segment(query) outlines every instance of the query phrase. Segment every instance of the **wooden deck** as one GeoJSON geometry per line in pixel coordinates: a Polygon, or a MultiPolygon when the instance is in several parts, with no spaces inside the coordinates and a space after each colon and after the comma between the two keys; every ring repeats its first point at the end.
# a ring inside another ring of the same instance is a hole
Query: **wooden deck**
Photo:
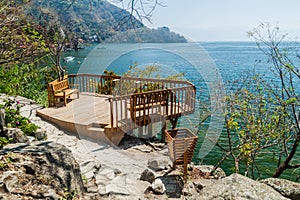
{"type": "Polygon", "coordinates": [[[93,139],[100,140],[105,142],[118,144],[125,134],[119,133],[113,138],[111,134],[104,129],[110,124],[110,117],[108,96],[89,93],[80,93],[80,98],[71,100],[66,106],[51,107],[43,109],[37,111],[37,115],[43,119],[52,123],[63,129],[73,133],[78,133],[79,136],[88,137],[93,139]]]}
{"type": "MultiPolygon", "coordinates": [[[[63,106],[63,102],[61,102],[61,106],[45,108],[37,111],[37,115],[43,119],[52,123],[63,129],[72,133],[77,133],[81,137],[86,137],[94,139],[103,141],[107,143],[119,144],[119,143],[124,136],[125,132],[129,132],[133,129],[140,126],[134,122],[130,119],[126,120],[126,123],[121,117],[121,112],[117,113],[119,120],[118,124],[111,128],[110,121],[111,119],[110,104],[109,100],[110,96],[85,93],[81,93],[79,99],[74,99],[69,102],[66,106],[63,106]],[[129,126],[132,129],[128,129],[129,126]]],[[[151,117],[151,123],[161,122],[166,120],[165,111],[162,107],[156,108],[149,114],[151,117]]],[[[181,107],[178,109],[174,107],[173,114],[180,114],[182,111],[181,107]]],[[[128,110],[126,115],[130,116],[130,111],[128,110]]],[[[169,109],[171,109],[171,105],[169,105],[169,109]]]]}
{"type": "Polygon", "coordinates": [[[116,77],[110,77],[102,76],[81,74],[83,75],[69,75],[69,81],[75,85],[79,85],[80,96],[79,99],[73,99],[64,106],[63,102],[55,107],[50,107],[37,111],[37,115],[67,131],[77,134],[82,137],[87,137],[118,145],[125,133],[132,133],[134,130],[144,128],[151,130],[156,122],[163,122],[163,127],[167,119],[172,123],[172,128],[175,128],[179,117],[193,113],[195,109],[195,88],[191,83],[184,81],[175,81],[152,79],[148,79],[125,77],[118,79],[117,84],[110,85],[116,80],[116,77]],[[98,94],[102,87],[112,91],[112,88],[107,88],[107,84],[119,92],[109,95],[98,94]],[[154,90],[146,91],[141,90],[146,86],[155,86],[154,90]]]}
{"type": "Polygon", "coordinates": [[[69,102],[66,106],[51,107],[43,109],[39,111],[39,115],[42,114],[47,115],[47,116],[68,122],[75,123],[79,123],[83,125],[88,125],[97,122],[101,124],[109,125],[109,106],[108,97],[103,95],[89,94],[85,93],[81,93],[79,99],[74,99],[69,102]]]}

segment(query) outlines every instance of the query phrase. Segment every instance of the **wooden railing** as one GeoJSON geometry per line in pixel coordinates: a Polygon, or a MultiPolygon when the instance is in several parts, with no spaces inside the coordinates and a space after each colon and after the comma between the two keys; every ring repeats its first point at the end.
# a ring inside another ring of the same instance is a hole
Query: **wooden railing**
{"type": "MultiPolygon", "coordinates": [[[[87,74],[70,74],[71,75],[68,75],[70,84],[74,84],[79,85],[79,88],[78,88],[80,92],[99,93],[101,93],[101,89],[102,89],[106,86],[104,85],[109,85],[109,83],[113,84],[115,81],[121,79],[121,76],[107,76],[103,75],[87,74]]],[[[112,89],[114,88],[112,87],[111,87],[112,89]]]]}
{"type": "Polygon", "coordinates": [[[109,95],[110,109],[110,128],[120,128],[124,131],[128,131],[142,125],[147,125],[150,121],[155,122],[165,120],[169,120],[193,113],[195,110],[195,106],[196,90],[193,84],[187,81],[146,78],[140,78],[86,74],[78,74],[74,75],[69,75],[69,80],[70,84],[79,84],[79,92],[84,92],[105,94],[109,95]],[[141,107],[138,108],[132,104],[133,100],[137,98],[145,104],[143,108],[141,107]],[[159,96],[166,96],[164,100],[167,103],[162,103],[159,96]],[[136,122],[139,117],[143,117],[142,121],[136,122]]]}

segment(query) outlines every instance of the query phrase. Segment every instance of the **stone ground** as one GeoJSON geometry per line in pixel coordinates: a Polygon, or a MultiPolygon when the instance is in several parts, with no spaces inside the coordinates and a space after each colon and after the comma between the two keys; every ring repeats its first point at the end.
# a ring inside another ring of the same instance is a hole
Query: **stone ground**
{"type": "MultiPolygon", "coordinates": [[[[47,131],[47,140],[63,144],[71,150],[75,158],[80,165],[84,181],[86,184],[88,192],[92,195],[100,194],[102,198],[109,197],[109,199],[138,199],[144,196],[145,189],[151,184],[149,182],[139,180],[142,172],[147,168],[149,160],[158,159],[163,161],[162,165],[165,165],[166,170],[171,164],[166,146],[159,143],[152,143],[152,145],[147,145],[140,141],[126,142],[117,147],[78,136],[59,129],[55,126],[42,120],[36,116],[36,110],[42,108],[41,106],[36,104],[30,100],[20,97],[17,99],[20,103],[25,105],[21,110],[23,116],[27,117],[34,123],[43,129],[47,131]],[[155,148],[159,150],[154,150],[155,148]]],[[[169,188],[170,193],[175,192],[176,191],[169,188]]]]}

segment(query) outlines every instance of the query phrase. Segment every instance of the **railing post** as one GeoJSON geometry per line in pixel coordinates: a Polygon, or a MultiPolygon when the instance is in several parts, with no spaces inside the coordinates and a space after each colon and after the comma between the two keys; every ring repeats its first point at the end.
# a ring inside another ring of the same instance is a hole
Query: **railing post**
{"type": "Polygon", "coordinates": [[[110,108],[110,121],[111,129],[113,129],[113,124],[114,126],[113,119],[113,99],[111,98],[109,98],[110,108]]]}

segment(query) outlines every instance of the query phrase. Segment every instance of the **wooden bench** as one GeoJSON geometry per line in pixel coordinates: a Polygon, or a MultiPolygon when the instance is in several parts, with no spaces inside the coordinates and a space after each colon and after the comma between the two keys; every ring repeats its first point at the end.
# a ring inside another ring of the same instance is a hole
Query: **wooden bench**
{"type": "Polygon", "coordinates": [[[171,91],[172,90],[164,90],[162,91],[156,91],[141,93],[131,95],[130,100],[130,104],[128,108],[130,112],[131,119],[138,125],[141,126],[145,126],[151,123],[150,114],[155,114],[155,108],[157,108],[160,106],[167,106],[168,104],[169,98],[171,91]]]}
{"type": "Polygon", "coordinates": [[[48,92],[52,94],[49,94],[50,98],[49,99],[49,106],[53,106],[52,105],[56,106],[57,104],[57,99],[63,99],[64,105],[65,107],[67,103],[67,99],[71,97],[71,95],[76,94],[77,94],[77,98],[79,98],[79,91],[80,90],[71,88],[69,83],[68,81],[68,77],[66,76],[65,75],[64,79],[59,81],[59,80],[52,81],[52,82],[48,84],[48,92]],[[51,102],[51,99],[53,99],[53,102],[51,102]]]}

